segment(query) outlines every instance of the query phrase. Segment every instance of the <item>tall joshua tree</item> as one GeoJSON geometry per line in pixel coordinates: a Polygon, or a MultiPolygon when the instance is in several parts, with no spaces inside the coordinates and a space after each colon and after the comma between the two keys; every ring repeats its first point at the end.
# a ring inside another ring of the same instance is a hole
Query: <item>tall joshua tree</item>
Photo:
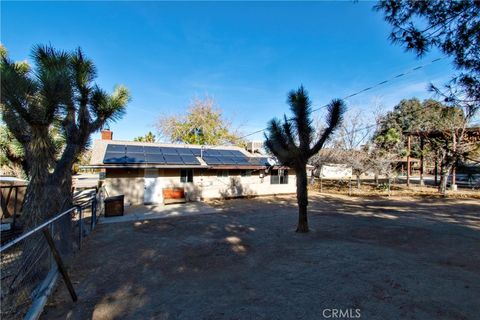
{"type": "Polygon", "coordinates": [[[1,75],[1,115],[8,128],[24,149],[25,165],[28,169],[29,183],[23,208],[27,225],[31,227],[72,205],[72,167],[76,159],[85,149],[91,134],[102,128],[108,121],[115,120],[123,115],[129,98],[128,90],[121,86],[117,87],[112,94],[108,94],[94,83],[96,72],[93,62],[85,57],[80,49],[73,52],[63,52],[48,46],[35,46],[31,54],[36,68],[30,68],[27,64],[13,62],[7,56],[6,52],[2,50],[0,65],[1,75]],[[63,136],[65,143],[61,146],[55,142],[51,133],[53,127],[63,136]]]}
{"type": "Polygon", "coordinates": [[[328,105],[327,126],[319,136],[318,140],[314,142],[314,129],[312,125],[311,112],[311,102],[305,89],[301,86],[298,90],[294,90],[289,93],[287,101],[294,116],[289,120],[285,115],[283,123],[277,119],[272,119],[269,124],[265,143],[266,149],[275,155],[281,164],[294,168],[296,176],[297,200],[299,210],[298,223],[296,232],[309,232],[307,214],[308,199],[306,166],[310,157],[316,154],[321,150],[325,143],[342,122],[343,115],[346,109],[344,102],[341,100],[334,100],[328,105]]]}

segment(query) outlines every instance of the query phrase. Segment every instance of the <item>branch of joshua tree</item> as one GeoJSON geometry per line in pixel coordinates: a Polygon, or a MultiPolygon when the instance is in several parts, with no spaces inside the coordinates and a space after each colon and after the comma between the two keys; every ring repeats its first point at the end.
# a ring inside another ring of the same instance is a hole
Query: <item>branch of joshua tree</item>
{"type": "Polygon", "coordinates": [[[118,119],[124,112],[129,99],[128,89],[118,86],[110,96],[93,83],[96,74],[93,62],[85,57],[80,49],[71,53],[56,50],[49,46],[36,46],[32,54],[36,69],[15,68],[15,64],[2,54],[1,66],[2,76],[1,82],[2,90],[1,98],[3,119],[14,136],[20,142],[25,153],[25,159],[29,172],[30,181],[25,198],[24,210],[29,213],[25,217],[27,226],[33,226],[55,212],[59,212],[72,202],[71,185],[72,166],[87,144],[91,134],[101,128],[106,122],[118,119]],[[59,135],[63,137],[64,147],[53,139],[52,130],[57,130],[59,135]],[[57,197],[50,197],[53,192],[57,197]]]}
{"type": "Polygon", "coordinates": [[[318,153],[332,133],[336,130],[338,126],[343,120],[343,115],[346,110],[346,106],[343,100],[335,99],[328,105],[327,110],[328,110],[327,127],[324,131],[321,137],[313,147],[310,151],[309,155],[312,156],[317,153],[318,153]]]}

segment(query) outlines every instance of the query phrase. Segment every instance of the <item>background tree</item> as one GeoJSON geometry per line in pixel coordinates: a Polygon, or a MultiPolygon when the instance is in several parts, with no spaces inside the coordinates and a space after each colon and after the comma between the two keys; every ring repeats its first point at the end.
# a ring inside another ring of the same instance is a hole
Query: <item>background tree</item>
{"type": "Polygon", "coordinates": [[[337,147],[341,152],[342,163],[346,164],[352,168],[352,172],[356,177],[358,189],[360,186],[360,176],[370,169],[370,161],[369,148],[368,144],[374,128],[366,125],[368,124],[362,115],[362,111],[348,113],[339,128],[337,140],[337,147]]]}
{"type": "MultiPolygon", "coordinates": [[[[409,132],[424,132],[423,138],[424,146],[422,144],[419,136],[411,137],[411,155],[414,157],[420,157],[429,158],[441,162],[441,178],[439,186],[439,191],[444,193],[448,179],[448,175],[456,161],[462,158],[464,153],[467,153],[471,145],[458,137],[464,122],[463,110],[457,107],[451,107],[433,99],[429,99],[422,102],[415,98],[411,99],[403,100],[395,106],[393,110],[389,112],[380,118],[380,124],[375,133],[373,139],[376,144],[376,148],[385,151],[393,147],[389,144],[383,144],[383,141],[391,141],[387,135],[391,138],[394,130],[398,136],[400,144],[393,149],[398,152],[397,159],[407,155],[407,137],[409,132]],[[426,133],[435,131],[444,132],[445,134],[432,137],[426,133]],[[463,142],[453,144],[453,134],[457,142],[460,140],[463,142]]],[[[389,156],[393,153],[388,152],[389,156]]]]}
{"type": "Polygon", "coordinates": [[[134,141],[141,142],[148,142],[152,143],[156,142],[156,137],[153,133],[149,131],[148,133],[143,136],[136,137],[135,136],[134,141]]]}
{"type": "Polygon", "coordinates": [[[20,177],[27,178],[24,172],[28,171],[25,160],[23,147],[15,138],[5,125],[0,125],[0,165],[2,168],[2,174],[9,174],[20,177]]]}
{"type": "MultiPolygon", "coordinates": [[[[20,177],[28,179],[29,169],[25,157],[25,153],[22,145],[10,131],[6,125],[0,125],[0,165],[5,166],[11,169],[11,172],[20,177]]],[[[63,150],[65,143],[64,137],[60,133],[54,125],[49,129],[49,133],[55,146],[55,150],[59,151],[63,150]]],[[[54,155],[58,158],[59,154],[58,152],[54,155]]]]}
{"type": "Polygon", "coordinates": [[[345,111],[345,103],[341,100],[334,100],[328,105],[327,124],[319,139],[312,140],[315,134],[312,124],[311,113],[311,102],[302,85],[298,90],[289,92],[287,101],[293,114],[293,118],[289,119],[285,116],[283,123],[278,119],[272,119],[269,123],[268,132],[265,136],[266,140],[265,145],[266,149],[276,156],[282,165],[288,166],[294,169],[296,176],[297,198],[299,213],[297,232],[309,232],[307,214],[308,198],[306,166],[309,158],[318,153],[342,121],[342,118],[345,111]]]}
{"type": "MultiPolygon", "coordinates": [[[[480,43],[479,39],[480,29],[480,2],[475,0],[446,1],[440,0],[410,1],[388,0],[377,3],[375,9],[384,13],[385,20],[393,26],[390,38],[393,43],[402,45],[406,50],[415,52],[421,58],[433,48],[437,48],[445,54],[453,58],[454,64],[459,73],[453,76],[450,82],[442,89],[431,85],[431,89],[438,95],[444,98],[445,103],[462,110],[463,122],[456,127],[451,127],[451,138],[455,140],[455,147],[444,155],[444,169],[451,170],[454,164],[461,158],[465,148],[464,141],[466,128],[480,107],[480,43]]],[[[441,173],[448,178],[450,171],[441,173]]],[[[442,182],[440,186],[440,192],[446,184],[442,182]]]]}
{"type": "Polygon", "coordinates": [[[404,154],[404,145],[401,138],[401,133],[395,128],[390,128],[381,135],[375,136],[373,143],[368,152],[369,156],[368,167],[374,170],[376,183],[378,184],[378,176],[382,175],[387,177],[389,185],[392,177],[394,174],[396,169],[394,165],[400,156],[404,154]]]}
{"type": "Polygon", "coordinates": [[[385,20],[393,26],[390,38],[393,43],[399,44],[409,51],[414,51],[420,58],[428,53],[432,48],[436,48],[454,59],[455,67],[461,72],[454,77],[451,84],[460,88],[465,95],[463,98],[480,102],[480,61],[479,57],[480,43],[478,36],[480,32],[480,2],[473,0],[447,1],[439,0],[410,1],[388,0],[378,2],[375,9],[384,13],[385,20]]]}
{"type": "Polygon", "coordinates": [[[221,109],[216,106],[214,99],[208,97],[204,99],[195,99],[190,106],[186,114],[184,115],[161,116],[156,125],[160,136],[169,142],[176,143],[194,144],[203,145],[219,145],[230,144],[243,146],[245,143],[237,132],[232,130],[232,124],[223,117],[221,109]]]}
{"type": "Polygon", "coordinates": [[[32,226],[61,211],[71,207],[72,203],[72,165],[87,146],[91,134],[99,130],[109,121],[115,120],[122,116],[129,98],[127,88],[118,86],[112,94],[108,94],[94,83],[96,72],[93,62],[85,57],[81,49],[71,52],[59,51],[50,46],[36,46],[31,53],[36,68],[27,68],[10,60],[4,52],[0,65],[1,75],[1,111],[2,117],[8,128],[18,142],[22,145],[29,179],[23,210],[27,225],[32,226]],[[51,133],[52,128],[56,129],[66,142],[61,149],[55,142],[51,133]]]}

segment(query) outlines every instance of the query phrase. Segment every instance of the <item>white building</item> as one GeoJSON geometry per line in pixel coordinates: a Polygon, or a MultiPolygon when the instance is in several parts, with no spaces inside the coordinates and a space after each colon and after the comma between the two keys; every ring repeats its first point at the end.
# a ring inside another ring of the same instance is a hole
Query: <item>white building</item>
{"type": "Polygon", "coordinates": [[[296,181],[294,171],[287,167],[281,166],[264,156],[254,155],[241,148],[233,146],[223,146],[209,147],[194,145],[165,144],[112,140],[112,132],[102,132],[102,139],[94,142],[90,164],[87,168],[100,169],[100,175],[106,189],[108,196],[125,195],[125,204],[138,204],[165,203],[176,197],[181,193],[187,201],[199,201],[204,199],[238,197],[265,195],[287,194],[296,192],[296,181]]]}

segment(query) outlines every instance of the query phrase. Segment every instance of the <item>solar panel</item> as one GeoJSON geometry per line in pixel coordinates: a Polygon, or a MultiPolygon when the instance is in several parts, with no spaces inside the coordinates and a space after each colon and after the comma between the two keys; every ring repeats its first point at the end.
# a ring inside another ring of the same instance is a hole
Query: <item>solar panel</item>
{"type": "Polygon", "coordinates": [[[188,148],[177,148],[176,151],[177,151],[179,155],[188,155],[192,156],[192,153],[190,149],[188,148]]]}
{"type": "Polygon", "coordinates": [[[221,162],[217,157],[209,156],[204,156],[203,158],[206,163],[209,164],[222,164],[222,160],[221,162]]]}
{"type": "Polygon", "coordinates": [[[218,157],[222,162],[224,164],[228,164],[232,165],[236,164],[236,162],[234,158],[235,157],[229,157],[221,156],[223,157],[218,157]]]}
{"type": "Polygon", "coordinates": [[[162,154],[154,153],[147,153],[146,156],[146,162],[149,163],[157,163],[164,164],[165,162],[164,156],[162,154]]]}
{"type": "Polygon", "coordinates": [[[162,149],[159,147],[148,146],[144,146],[144,150],[146,154],[162,154],[162,149]]]}
{"type": "Polygon", "coordinates": [[[248,158],[246,157],[235,157],[235,159],[237,162],[237,164],[242,165],[249,165],[252,163],[250,163],[248,158]]]}
{"type": "Polygon", "coordinates": [[[178,153],[176,149],[177,148],[162,147],[161,149],[163,154],[166,155],[178,155],[178,153]]]}
{"type": "Polygon", "coordinates": [[[232,156],[237,157],[246,157],[244,156],[246,155],[241,152],[237,150],[229,150],[232,155],[232,156]]]}
{"type": "Polygon", "coordinates": [[[200,163],[196,158],[195,156],[191,155],[182,155],[181,158],[183,160],[184,164],[193,165],[199,165],[200,163]]]}
{"type": "Polygon", "coordinates": [[[204,150],[203,154],[207,156],[219,156],[221,155],[219,151],[218,150],[206,149],[208,150],[204,150]]]}
{"type": "Polygon", "coordinates": [[[245,154],[238,150],[218,149],[204,149],[202,153],[201,148],[175,147],[162,147],[134,145],[128,145],[108,144],[104,159],[104,163],[147,163],[189,165],[201,165],[197,159],[203,152],[203,160],[210,165],[257,165],[267,165],[266,158],[250,158],[245,156],[245,154]]]}
{"type": "Polygon", "coordinates": [[[221,156],[230,156],[232,155],[229,150],[216,150],[219,154],[221,156]]]}
{"type": "Polygon", "coordinates": [[[200,157],[201,155],[201,149],[199,148],[189,148],[190,152],[195,156],[196,156],[200,157]]]}
{"type": "Polygon", "coordinates": [[[142,163],[146,162],[145,155],[144,153],[138,153],[140,152],[135,153],[131,152],[127,152],[126,157],[126,162],[129,163],[142,163]]]}
{"type": "Polygon", "coordinates": [[[103,163],[110,164],[126,163],[125,155],[123,153],[113,152],[106,152],[104,158],[103,163]]]}
{"type": "Polygon", "coordinates": [[[184,164],[183,160],[182,159],[179,155],[164,155],[165,161],[168,164],[184,164]]]}
{"type": "Polygon", "coordinates": [[[144,148],[143,146],[131,145],[127,145],[126,148],[127,153],[129,152],[138,153],[142,153],[144,152],[144,148]]]}
{"type": "Polygon", "coordinates": [[[126,146],[125,145],[109,144],[107,146],[106,152],[125,152],[126,148],[126,146]]]}

